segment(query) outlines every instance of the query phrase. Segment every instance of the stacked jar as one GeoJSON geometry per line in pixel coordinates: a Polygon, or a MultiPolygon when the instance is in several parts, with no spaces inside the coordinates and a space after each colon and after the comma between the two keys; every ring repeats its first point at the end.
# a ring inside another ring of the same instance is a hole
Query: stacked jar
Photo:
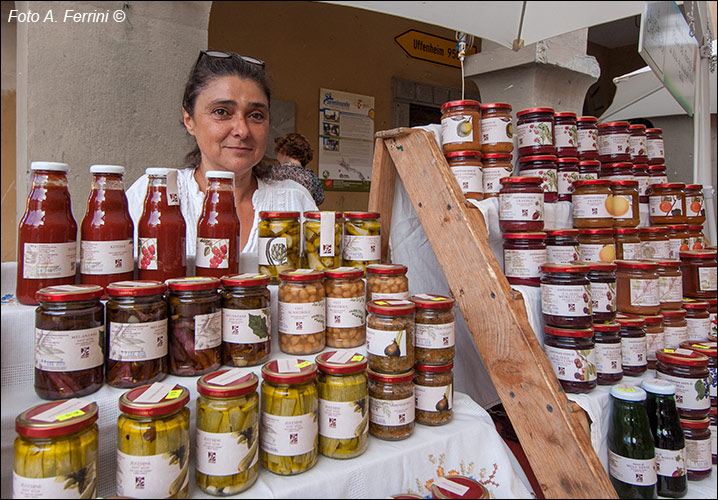
{"type": "MultiPolygon", "coordinates": [[[[518,171],[522,177],[539,176],[542,180],[541,187],[544,194],[544,201],[549,204],[558,201],[557,162],[557,147],[555,137],[555,116],[553,108],[545,107],[537,107],[523,110],[516,113],[517,119],[518,171]]],[[[576,140],[572,144],[571,139],[575,137],[570,132],[562,135],[562,150],[565,154],[570,150],[576,152],[576,140]]],[[[570,117],[562,117],[562,121],[566,118],[570,121],[570,117]]],[[[563,154],[562,156],[577,156],[575,155],[563,154]]],[[[568,122],[569,130],[572,125],[568,122]]]]}
{"type": "MultiPolygon", "coordinates": [[[[444,103],[441,107],[441,136],[442,148],[447,162],[466,200],[483,200],[482,139],[483,123],[481,105],[478,101],[470,100],[458,100],[444,103]]],[[[491,149],[488,141],[498,141],[498,133],[506,134],[501,129],[502,118],[507,114],[505,110],[500,108],[492,108],[492,120],[486,123],[491,135],[487,134],[487,147],[491,149]]],[[[508,111],[508,118],[510,123],[510,105],[508,111]]]]}

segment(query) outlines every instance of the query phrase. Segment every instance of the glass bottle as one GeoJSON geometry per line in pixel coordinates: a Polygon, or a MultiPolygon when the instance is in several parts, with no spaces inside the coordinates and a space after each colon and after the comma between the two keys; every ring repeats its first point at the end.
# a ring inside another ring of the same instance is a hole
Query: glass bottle
{"type": "Polygon", "coordinates": [[[236,213],[235,201],[233,192],[234,186],[234,173],[227,171],[208,171],[206,175],[208,185],[204,198],[202,211],[197,224],[197,234],[195,259],[196,271],[196,276],[209,276],[219,278],[228,274],[237,274],[239,267],[240,237],[240,223],[236,213]]]}

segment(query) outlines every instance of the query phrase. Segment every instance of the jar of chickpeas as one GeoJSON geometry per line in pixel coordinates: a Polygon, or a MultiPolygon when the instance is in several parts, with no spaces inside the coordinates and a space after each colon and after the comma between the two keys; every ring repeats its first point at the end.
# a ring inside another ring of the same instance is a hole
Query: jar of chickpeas
{"type": "Polygon", "coordinates": [[[356,347],[364,344],[366,336],[365,329],[365,285],[363,279],[364,273],[361,268],[340,267],[325,270],[326,318],[327,323],[326,340],[326,346],[342,348],[356,347]]]}
{"type": "Polygon", "coordinates": [[[383,299],[409,299],[409,294],[408,279],[406,275],[408,268],[400,264],[372,264],[367,266],[367,286],[368,292],[367,301],[383,299]]]}
{"type": "Polygon", "coordinates": [[[343,226],[343,214],[339,212],[321,211],[304,212],[303,237],[304,242],[302,260],[303,267],[318,270],[342,266],[341,265],[343,226]]]}
{"type": "Polygon", "coordinates": [[[325,346],[326,337],[324,272],[308,269],[299,269],[279,273],[280,283],[278,289],[278,343],[281,350],[289,354],[308,354],[320,352],[325,346]]]}

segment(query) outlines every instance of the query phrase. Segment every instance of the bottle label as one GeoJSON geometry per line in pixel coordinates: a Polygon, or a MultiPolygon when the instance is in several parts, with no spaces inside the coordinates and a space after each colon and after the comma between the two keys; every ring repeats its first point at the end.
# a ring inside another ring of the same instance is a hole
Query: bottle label
{"type": "Polygon", "coordinates": [[[118,450],[117,457],[116,492],[118,496],[133,498],[166,498],[176,494],[188,484],[189,479],[188,468],[184,467],[189,459],[189,443],[184,443],[185,449],[183,457],[178,461],[174,455],[175,452],[180,452],[182,448],[175,449],[173,454],[165,453],[143,456],[137,456],[126,454],[118,450]]]}
{"type": "Polygon", "coordinates": [[[679,216],[683,215],[683,209],[682,202],[679,196],[673,195],[656,195],[652,196],[649,196],[649,216],[654,217],[679,216]]]}
{"type": "Polygon", "coordinates": [[[391,299],[409,299],[409,291],[406,292],[384,293],[374,292],[370,292],[370,300],[391,299]]]}
{"type": "Polygon", "coordinates": [[[597,343],[595,345],[597,372],[604,374],[611,374],[622,373],[622,358],[621,343],[597,343]]]}
{"type": "Polygon", "coordinates": [[[12,498],[17,499],[39,499],[44,498],[67,499],[96,498],[97,491],[96,490],[96,462],[93,467],[85,467],[85,473],[83,485],[86,488],[80,492],[80,483],[72,481],[72,476],[77,475],[82,469],[68,475],[39,478],[31,478],[22,476],[13,471],[12,498]],[[68,483],[72,486],[67,488],[68,483]]]}
{"type": "Polygon", "coordinates": [[[647,139],[647,155],[649,159],[664,158],[664,143],[663,139],[647,139]]]}
{"type": "Polygon", "coordinates": [[[375,424],[385,426],[402,426],[413,423],[415,419],[415,397],[413,396],[400,400],[382,400],[369,396],[370,417],[370,421],[375,424]]]}
{"type": "Polygon", "coordinates": [[[258,237],[258,265],[263,266],[280,266],[288,264],[288,254],[287,250],[290,243],[290,237],[258,237]]]}
{"type": "Polygon", "coordinates": [[[484,167],[482,172],[483,180],[483,191],[485,194],[490,193],[499,193],[501,188],[500,179],[511,176],[513,170],[509,168],[504,168],[500,167],[496,168],[488,168],[484,167]]]}
{"type": "Polygon", "coordinates": [[[688,335],[687,326],[680,326],[676,327],[668,326],[664,326],[665,344],[665,348],[678,348],[681,342],[688,340],[688,335]]]}
{"type": "Polygon", "coordinates": [[[256,425],[247,428],[251,433],[251,441],[237,432],[217,433],[204,431],[200,429],[196,429],[196,444],[195,465],[198,472],[212,476],[231,476],[245,471],[254,466],[258,459],[258,448],[250,446],[258,438],[258,430],[256,425]],[[246,458],[252,453],[251,459],[246,458]],[[246,464],[243,468],[242,461],[246,464]]]}
{"type": "Polygon", "coordinates": [[[578,143],[578,147],[579,153],[581,153],[597,151],[597,147],[598,131],[595,129],[581,129],[577,131],[578,143]]]}
{"type": "Polygon", "coordinates": [[[148,270],[158,270],[157,247],[157,238],[146,238],[138,237],[138,265],[139,269],[148,270]]]}
{"type": "Polygon", "coordinates": [[[638,188],[639,196],[645,196],[647,195],[647,191],[649,184],[649,177],[647,176],[634,176],[635,180],[638,181],[638,188]]]}
{"type": "Polygon", "coordinates": [[[168,319],[143,323],[122,323],[110,322],[109,333],[109,359],[128,362],[142,361],[160,358],[168,355],[167,330],[168,319]]]}
{"type": "Polygon", "coordinates": [[[687,328],[686,326],[687,336],[686,340],[707,340],[711,330],[710,318],[686,318],[687,328]]]}
{"type": "Polygon", "coordinates": [[[210,349],[220,346],[222,341],[222,312],[218,311],[213,313],[199,315],[195,315],[194,320],[194,347],[196,351],[210,349]]]}
{"type": "Polygon", "coordinates": [[[271,319],[269,308],[243,310],[223,308],[222,313],[222,340],[229,343],[244,344],[264,343],[270,341],[271,319]]]}
{"type": "Polygon", "coordinates": [[[689,242],[690,244],[690,238],[670,238],[669,241],[669,260],[680,260],[679,252],[690,249],[689,242]]]}
{"type": "Polygon", "coordinates": [[[641,248],[643,259],[668,259],[670,255],[670,240],[668,241],[644,241],[641,248]]]}
{"type": "Polygon", "coordinates": [[[541,293],[542,313],[549,315],[569,317],[583,317],[592,315],[591,300],[592,289],[591,285],[554,285],[541,283],[541,293]]]}
{"type": "Polygon", "coordinates": [[[378,330],[368,327],[366,329],[366,348],[368,353],[377,356],[386,357],[385,351],[389,346],[393,344],[398,346],[398,352],[397,356],[407,356],[407,335],[405,330],[378,330]]]}
{"type": "Polygon", "coordinates": [[[482,172],[481,167],[475,166],[464,166],[460,167],[451,167],[451,170],[455,177],[463,193],[472,192],[477,192],[481,193],[483,188],[482,172]]]}
{"type": "Polygon", "coordinates": [[[537,193],[523,194],[517,193],[499,194],[499,220],[504,221],[542,221],[544,208],[543,193],[537,193]]]}
{"type": "Polygon", "coordinates": [[[656,369],[656,378],[667,380],[675,384],[676,388],[675,401],[676,399],[676,405],[679,409],[690,410],[706,410],[710,408],[710,400],[708,387],[710,382],[707,379],[678,377],[665,374],[656,369]]]}
{"type": "Polygon", "coordinates": [[[228,238],[197,238],[197,246],[195,260],[196,267],[207,268],[227,269],[229,266],[229,250],[230,242],[228,238]]]}
{"type": "Polygon", "coordinates": [[[178,185],[177,181],[178,171],[175,169],[169,169],[167,173],[166,182],[167,204],[171,206],[176,206],[180,205],[180,200],[178,190],[178,185]]]}
{"type": "Polygon", "coordinates": [[[717,288],[717,267],[701,267],[698,269],[699,287],[699,291],[711,291],[715,292],[717,288]]]}
{"type": "Polygon", "coordinates": [[[554,128],[555,138],[555,146],[559,148],[577,148],[578,142],[578,131],[576,125],[559,125],[554,128]]]}
{"type": "Polygon", "coordinates": [[[130,272],[134,271],[133,243],[133,239],[126,240],[104,241],[91,241],[85,240],[81,241],[81,274],[102,275],[130,272]]]}
{"type": "Polygon", "coordinates": [[[712,465],[711,446],[711,439],[694,440],[690,439],[685,439],[686,449],[686,469],[693,471],[700,471],[711,470],[712,465]]]}
{"type": "Polygon", "coordinates": [[[647,365],[647,343],[645,335],[640,337],[621,337],[622,364],[624,366],[643,366],[647,365]]]}
{"type": "Polygon", "coordinates": [[[345,234],[343,240],[343,259],[351,261],[379,261],[381,256],[381,238],[379,235],[375,236],[358,236],[345,234]]]}
{"type": "Polygon", "coordinates": [[[622,457],[609,449],[609,474],[616,479],[625,483],[640,486],[649,486],[657,483],[656,466],[656,462],[655,458],[645,460],[622,457]]]}
{"type": "Polygon", "coordinates": [[[336,238],[336,216],[334,211],[322,211],[320,214],[320,221],[319,228],[320,232],[319,245],[319,257],[334,257],[336,254],[335,244],[336,238]]]}
{"type": "Polygon", "coordinates": [[[416,323],[415,327],[414,346],[427,349],[445,349],[455,346],[455,323],[453,322],[445,324],[426,324],[416,323]]]}
{"type": "Polygon", "coordinates": [[[368,410],[367,405],[368,396],[358,401],[342,402],[319,399],[319,435],[326,438],[333,439],[352,439],[357,438],[368,433],[368,422],[365,418],[368,410]]]}
{"type": "Polygon", "coordinates": [[[455,115],[447,117],[441,119],[441,134],[442,144],[463,143],[467,143],[474,142],[474,127],[472,115],[455,115]]]}
{"type": "Polygon", "coordinates": [[[546,249],[534,250],[520,250],[504,249],[504,272],[507,277],[518,278],[536,278],[540,276],[540,266],[544,264],[546,260],[546,249]]]}
{"type": "Polygon", "coordinates": [[[638,259],[642,258],[642,251],[643,247],[642,243],[622,243],[623,259],[627,260],[631,260],[638,259]]]}
{"type": "Polygon", "coordinates": [[[630,302],[632,306],[656,306],[660,304],[659,297],[659,281],[656,279],[630,279],[630,302]]]}
{"type": "Polygon", "coordinates": [[[609,195],[607,194],[600,194],[578,195],[574,194],[572,197],[573,211],[573,218],[612,218],[606,207],[609,195]]]}
{"type": "Polygon", "coordinates": [[[481,119],[481,144],[492,144],[504,142],[513,143],[513,130],[511,116],[507,117],[494,117],[481,119]]]}
{"type": "Polygon", "coordinates": [[[613,215],[614,219],[631,219],[633,216],[633,197],[629,196],[616,195],[612,197],[613,215]],[[619,201],[622,199],[623,201],[619,201]]]}
{"type": "Polygon", "coordinates": [[[580,256],[580,260],[587,262],[612,262],[615,255],[615,244],[579,244],[580,256]]]}
{"type": "Polygon", "coordinates": [[[680,477],[686,475],[686,447],[679,450],[668,450],[655,447],[657,470],[657,475],[667,477],[680,477]]]}
{"type": "Polygon", "coordinates": [[[23,248],[23,279],[47,279],[60,278],[74,276],[76,271],[76,255],[77,245],[75,241],[64,243],[24,243],[23,248]]]}
{"type": "Polygon", "coordinates": [[[545,168],[540,169],[523,169],[519,172],[521,176],[530,176],[541,177],[543,180],[541,186],[543,193],[558,193],[558,182],[557,169],[545,168]]]}
{"type": "Polygon", "coordinates": [[[630,154],[630,134],[607,134],[607,135],[598,135],[598,147],[599,155],[630,154]]]}
{"type": "Polygon", "coordinates": [[[338,298],[326,297],[326,305],[327,327],[340,328],[350,328],[359,327],[365,324],[365,299],[363,295],[359,297],[349,298],[338,298]]]}
{"type": "Polygon", "coordinates": [[[629,139],[630,147],[630,153],[632,157],[646,156],[647,152],[647,140],[645,135],[639,135],[637,136],[631,135],[629,139]]]}
{"type": "Polygon", "coordinates": [[[65,331],[58,331],[35,329],[35,368],[44,371],[59,372],[85,370],[97,367],[104,363],[104,354],[103,347],[104,343],[103,326],[88,329],[65,331]]]}
{"type": "Polygon", "coordinates": [[[677,276],[659,276],[659,302],[663,303],[676,302],[682,302],[682,275],[677,276]]]}
{"type": "Polygon", "coordinates": [[[311,303],[291,303],[280,301],[278,303],[278,331],[284,334],[291,334],[302,335],[319,333],[325,330],[325,300],[324,299],[311,303]]]}
{"type": "Polygon", "coordinates": [[[558,379],[573,382],[590,382],[597,379],[596,357],[594,349],[579,350],[558,348],[544,344],[544,350],[551,365],[558,379]]]}
{"type": "Polygon", "coordinates": [[[578,172],[572,171],[558,171],[557,178],[557,190],[559,195],[571,195],[573,190],[573,183],[577,180],[579,175],[578,172]]]}
{"type": "Polygon", "coordinates": [[[704,197],[701,195],[695,195],[693,196],[686,196],[686,208],[687,216],[690,217],[705,216],[704,201],[704,197]]]}
{"type": "Polygon", "coordinates": [[[599,313],[612,312],[616,311],[616,282],[605,283],[593,282],[591,285],[591,292],[590,296],[592,300],[592,308],[593,314],[599,313]]]}
{"type": "Polygon", "coordinates": [[[539,122],[524,123],[517,126],[517,143],[519,148],[526,147],[547,145],[551,146],[554,144],[553,129],[554,125],[553,121],[543,121],[539,122]]]}
{"type": "Polygon", "coordinates": [[[646,333],[647,355],[647,361],[655,361],[657,360],[655,352],[665,347],[665,332],[658,333],[646,333]]]}
{"type": "Polygon", "coordinates": [[[277,416],[262,411],[261,416],[261,422],[260,445],[262,450],[273,455],[284,456],[299,456],[314,451],[318,434],[318,423],[314,412],[298,416],[277,416]]]}
{"type": "Polygon", "coordinates": [[[565,246],[561,246],[547,245],[546,249],[547,259],[547,263],[562,264],[566,264],[579,259],[579,245],[565,246]]]}
{"type": "Polygon", "coordinates": [[[453,392],[451,384],[443,386],[426,386],[414,384],[415,404],[415,408],[421,410],[429,412],[436,412],[440,411],[437,407],[443,399],[448,403],[445,409],[449,410],[453,409],[453,392]]]}

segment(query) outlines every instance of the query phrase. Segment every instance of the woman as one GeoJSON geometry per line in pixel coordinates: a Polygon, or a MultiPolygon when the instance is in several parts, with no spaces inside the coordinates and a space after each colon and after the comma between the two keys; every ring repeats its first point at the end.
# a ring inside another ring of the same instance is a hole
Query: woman
{"type": "Polygon", "coordinates": [[[310,192],[317,205],[321,205],[324,200],[324,193],[322,183],[314,173],[305,166],[312,160],[314,152],[311,146],[304,136],[298,133],[289,133],[283,136],[275,138],[275,152],[277,156],[277,161],[281,164],[272,168],[272,178],[284,178],[288,175],[293,179],[305,186],[310,192]]]}
{"type": "MultiPolygon", "coordinates": [[[[188,256],[195,255],[197,222],[201,213],[204,194],[208,186],[206,172],[216,170],[232,171],[235,175],[234,194],[237,212],[240,223],[240,272],[256,272],[259,211],[310,211],[318,209],[307,188],[290,178],[293,173],[285,172],[282,179],[273,174],[270,161],[264,159],[269,129],[269,115],[270,91],[263,62],[253,58],[232,53],[214,51],[201,51],[188,79],[182,104],[183,123],[189,134],[196,139],[197,147],[185,157],[185,167],[179,171],[177,178],[181,209],[187,226],[186,245],[188,256]]],[[[143,175],[127,191],[130,210],[135,226],[135,243],[137,240],[137,226],[142,213],[147,186],[147,176],[143,175]]]]}

